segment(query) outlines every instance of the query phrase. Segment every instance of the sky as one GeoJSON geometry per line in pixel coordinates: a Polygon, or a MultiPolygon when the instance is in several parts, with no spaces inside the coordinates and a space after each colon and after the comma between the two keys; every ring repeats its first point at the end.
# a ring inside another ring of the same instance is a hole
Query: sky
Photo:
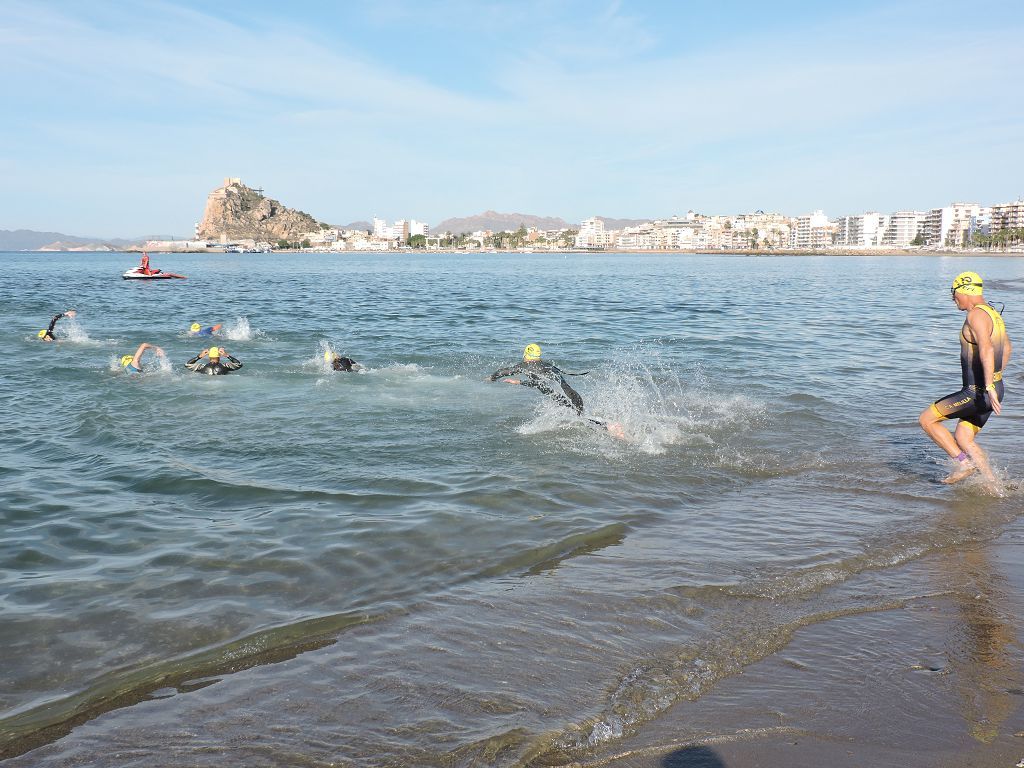
{"type": "Polygon", "coordinates": [[[873,211],[922,210],[964,200],[989,205],[1024,196],[1024,2],[995,0],[974,7],[946,0],[814,2],[539,0],[389,0],[322,2],[0,0],[0,229],[31,229],[94,237],[187,236],[202,216],[206,195],[231,176],[325,222],[409,218],[432,223],[491,210],[561,217],[572,223],[593,215],[649,219],[686,213],[727,214],[759,210],[795,215],[821,209],[830,217],[873,211]]]}

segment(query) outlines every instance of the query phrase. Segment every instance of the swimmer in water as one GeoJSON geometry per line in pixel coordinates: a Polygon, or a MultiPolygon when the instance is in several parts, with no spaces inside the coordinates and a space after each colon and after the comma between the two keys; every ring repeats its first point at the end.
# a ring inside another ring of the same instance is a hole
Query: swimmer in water
{"type": "Polygon", "coordinates": [[[1013,351],[1002,316],[984,300],[982,278],[975,272],[964,272],[956,277],[950,290],[952,298],[959,310],[967,313],[959,338],[962,375],[962,389],[935,402],[920,414],[919,423],[928,436],[954,460],[955,468],[942,482],[949,484],[959,482],[979,470],[990,484],[996,480],[985,453],[974,439],[991,415],[1001,413],[1004,395],[1003,370],[1013,351]],[[953,434],[944,426],[943,422],[955,418],[960,420],[953,434]]]}
{"type": "Polygon", "coordinates": [[[133,374],[142,372],[141,358],[144,352],[148,349],[152,349],[157,356],[164,357],[164,352],[160,347],[147,343],[142,343],[137,349],[134,355],[125,355],[121,357],[120,362],[126,373],[133,374]]]}
{"type": "Polygon", "coordinates": [[[226,350],[214,346],[204,350],[186,363],[185,367],[194,372],[210,375],[224,375],[239,369],[244,366],[240,361],[230,355],[226,350]],[[203,362],[203,358],[207,358],[207,362],[203,362]]]}
{"type": "MultiPolygon", "coordinates": [[[[525,347],[522,362],[495,371],[485,380],[493,382],[499,380],[504,383],[535,388],[559,404],[571,409],[577,414],[582,416],[584,408],[583,399],[565,380],[564,375],[586,375],[585,373],[575,374],[568,374],[550,363],[541,359],[542,351],[539,345],[532,343],[525,347]]],[[[620,439],[625,438],[622,424],[584,417],[590,423],[605,429],[611,434],[620,439]]]]}
{"type": "Polygon", "coordinates": [[[51,342],[56,340],[54,329],[57,322],[62,318],[67,317],[72,318],[76,316],[76,310],[70,309],[62,313],[59,313],[53,317],[47,329],[39,331],[38,338],[45,342],[51,342]]]}
{"type": "Polygon", "coordinates": [[[190,325],[189,334],[191,336],[203,336],[208,337],[218,333],[223,324],[217,324],[210,326],[201,326],[200,323],[195,322],[190,325]]]}
{"type": "Polygon", "coordinates": [[[324,354],[325,361],[329,364],[334,371],[349,372],[357,372],[364,367],[352,359],[327,350],[324,354]]]}

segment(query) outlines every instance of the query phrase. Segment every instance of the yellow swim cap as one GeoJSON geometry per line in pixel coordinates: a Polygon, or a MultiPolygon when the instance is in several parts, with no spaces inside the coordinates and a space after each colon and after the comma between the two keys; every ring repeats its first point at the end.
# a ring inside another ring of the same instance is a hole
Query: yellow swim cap
{"type": "Polygon", "coordinates": [[[983,282],[981,277],[978,273],[968,271],[960,274],[954,279],[951,289],[952,293],[960,293],[968,295],[982,295],[983,291],[983,282]]]}
{"type": "Polygon", "coordinates": [[[324,360],[329,363],[333,362],[335,356],[333,352],[329,350],[324,352],[324,360]]]}
{"type": "Polygon", "coordinates": [[[525,347],[523,354],[524,360],[537,360],[541,358],[542,351],[539,345],[532,343],[525,347]]]}
{"type": "Polygon", "coordinates": [[[200,331],[202,326],[198,323],[193,323],[190,327],[190,331],[194,333],[200,331]]]}
{"type": "Polygon", "coordinates": [[[37,337],[41,339],[45,337],[47,333],[48,332],[44,329],[45,330],[40,330],[37,335],[37,337]]]}
{"type": "Polygon", "coordinates": [[[134,355],[127,354],[120,357],[120,366],[124,367],[132,363],[134,359],[134,355]]]}
{"type": "Polygon", "coordinates": [[[209,348],[208,353],[208,357],[212,359],[220,358],[221,354],[221,350],[216,346],[214,346],[209,348]]]}

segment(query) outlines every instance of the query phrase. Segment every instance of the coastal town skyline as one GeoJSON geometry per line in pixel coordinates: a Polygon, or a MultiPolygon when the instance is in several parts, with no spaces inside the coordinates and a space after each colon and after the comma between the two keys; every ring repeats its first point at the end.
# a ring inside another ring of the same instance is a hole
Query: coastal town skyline
{"type": "Polygon", "coordinates": [[[101,237],[188,232],[196,218],[195,195],[224,169],[258,181],[294,206],[343,223],[374,214],[392,221],[411,212],[426,222],[473,210],[532,211],[578,223],[597,212],[632,219],[697,210],[716,212],[773,210],[791,213],[921,210],[965,200],[987,205],[1019,199],[1024,145],[1019,129],[1024,109],[1007,89],[1023,61],[1024,10],[1016,3],[996,2],[983,14],[965,14],[954,3],[860,2],[834,8],[795,2],[694,9],[667,3],[353,3],[309,13],[264,2],[220,4],[215,11],[195,2],[72,5],[13,1],[0,9],[0,74],[11,110],[0,131],[3,142],[0,228],[50,230],[101,237]]]}

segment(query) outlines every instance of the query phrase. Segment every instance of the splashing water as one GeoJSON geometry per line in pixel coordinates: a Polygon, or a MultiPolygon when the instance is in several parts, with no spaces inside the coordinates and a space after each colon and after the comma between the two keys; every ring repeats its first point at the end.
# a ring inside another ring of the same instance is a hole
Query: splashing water
{"type": "Polygon", "coordinates": [[[83,326],[80,322],[77,317],[65,317],[57,324],[55,332],[59,341],[79,344],[94,345],[100,343],[91,339],[83,326]]]}
{"type": "MultiPolygon", "coordinates": [[[[582,392],[586,406],[584,416],[621,426],[625,444],[640,452],[653,455],[664,453],[668,447],[677,444],[714,445],[720,437],[761,425],[765,415],[765,405],[742,395],[724,397],[713,392],[700,365],[694,367],[689,381],[684,381],[676,371],[663,362],[657,350],[641,345],[625,353],[616,355],[612,364],[594,372],[588,378],[589,386],[582,392]]],[[[518,429],[521,434],[532,434],[569,427],[574,424],[592,424],[575,415],[572,410],[545,399],[538,407],[535,417],[518,429]]]]}
{"type": "Polygon", "coordinates": [[[246,341],[255,338],[266,338],[265,332],[259,329],[253,329],[247,317],[241,316],[230,322],[225,324],[222,331],[225,338],[234,341],[246,341]]]}

